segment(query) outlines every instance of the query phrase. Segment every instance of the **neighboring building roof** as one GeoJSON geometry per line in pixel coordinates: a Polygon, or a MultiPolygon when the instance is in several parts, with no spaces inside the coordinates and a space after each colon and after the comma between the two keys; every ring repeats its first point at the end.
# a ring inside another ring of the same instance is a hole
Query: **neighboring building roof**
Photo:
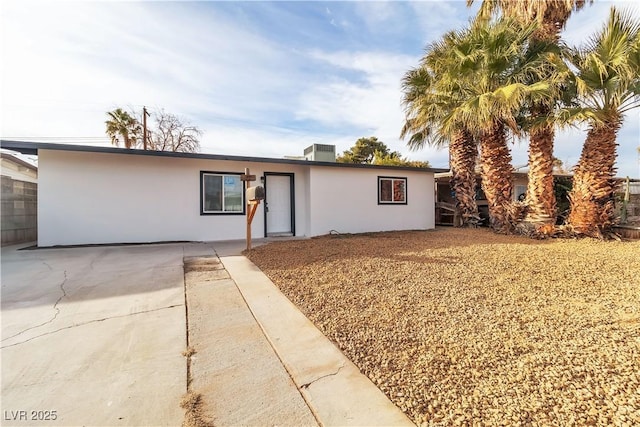
{"type": "Polygon", "coordinates": [[[422,168],[402,166],[388,166],[364,164],[355,164],[298,160],[282,158],[283,159],[212,154],[196,153],[189,153],[118,148],[112,147],[102,147],[66,144],[42,143],[6,140],[0,140],[0,147],[9,149],[20,152],[24,154],[37,154],[39,150],[53,150],[83,152],[103,153],[135,155],[201,159],[235,161],[253,162],[262,163],[273,163],[346,168],[365,168],[385,170],[403,170],[432,172],[436,173],[440,172],[444,172],[448,169],[434,168],[422,168]]]}
{"type": "MultiPolygon", "coordinates": [[[[447,180],[452,177],[452,173],[450,170],[445,172],[439,172],[434,174],[435,180],[443,179],[447,180]]],[[[562,177],[573,178],[573,174],[569,173],[561,172],[554,172],[551,174],[555,177],[562,177]]],[[[514,171],[513,174],[515,176],[524,177],[528,177],[528,172],[514,171]]],[[[614,177],[615,180],[622,181],[626,181],[627,177],[614,177]]],[[[630,178],[630,182],[640,182],[640,179],[630,178]]],[[[476,172],[476,177],[481,178],[480,172],[476,172]]]]}
{"type": "MultiPolygon", "coordinates": [[[[528,176],[528,164],[512,167],[513,175],[519,177],[528,176]]],[[[443,173],[436,173],[435,176],[436,179],[441,178],[448,178],[452,177],[452,170],[448,170],[443,173]]],[[[552,173],[553,176],[558,177],[571,177],[574,175],[571,173],[563,172],[559,172],[555,170],[552,173]]],[[[480,178],[482,173],[480,164],[476,164],[475,169],[476,177],[480,178]]]]}
{"type": "Polygon", "coordinates": [[[2,151],[1,153],[0,151],[0,156],[2,159],[6,159],[15,163],[21,166],[29,169],[35,171],[37,171],[37,166],[26,161],[9,152],[2,151]]]}
{"type": "Polygon", "coordinates": [[[19,157],[19,153],[2,151],[0,153],[0,172],[3,177],[8,177],[14,180],[28,182],[37,183],[38,175],[38,170],[37,166],[27,160],[22,159],[19,157]]]}

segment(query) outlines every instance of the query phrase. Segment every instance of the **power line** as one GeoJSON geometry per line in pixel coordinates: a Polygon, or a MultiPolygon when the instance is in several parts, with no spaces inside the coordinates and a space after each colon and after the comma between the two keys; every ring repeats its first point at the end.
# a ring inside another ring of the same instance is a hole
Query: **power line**
{"type": "Polygon", "coordinates": [[[107,137],[87,136],[3,136],[2,139],[19,139],[17,138],[24,139],[24,138],[31,139],[108,139],[107,137]]]}
{"type": "Polygon", "coordinates": [[[0,139],[5,140],[9,140],[29,142],[63,143],[75,145],[85,144],[86,145],[109,145],[111,142],[109,138],[99,137],[37,137],[15,136],[2,136],[0,139]]]}

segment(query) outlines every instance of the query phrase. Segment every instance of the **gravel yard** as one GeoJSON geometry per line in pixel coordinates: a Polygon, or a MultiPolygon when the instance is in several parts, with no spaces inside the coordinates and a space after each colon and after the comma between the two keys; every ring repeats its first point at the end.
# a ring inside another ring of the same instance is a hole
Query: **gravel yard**
{"type": "Polygon", "coordinates": [[[515,236],[501,236],[484,229],[440,228],[434,231],[399,232],[346,236],[328,236],[307,240],[272,243],[252,250],[247,256],[260,267],[327,337],[331,340],[399,407],[418,425],[640,425],[640,242],[603,242],[586,239],[535,241],[515,236]]]}

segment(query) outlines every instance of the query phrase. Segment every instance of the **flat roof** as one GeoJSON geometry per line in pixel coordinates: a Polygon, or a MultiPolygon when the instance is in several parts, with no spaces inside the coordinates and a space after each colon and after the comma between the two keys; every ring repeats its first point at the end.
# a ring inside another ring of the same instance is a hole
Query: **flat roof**
{"type": "Polygon", "coordinates": [[[321,166],[348,168],[364,168],[384,170],[396,170],[419,171],[438,173],[447,171],[449,169],[437,168],[425,168],[405,166],[391,166],[364,164],[357,164],[300,160],[281,158],[272,158],[226,155],[198,153],[191,153],[134,149],[66,144],[33,142],[9,140],[0,140],[1,147],[27,154],[37,155],[39,150],[52,150],[81,152],[102,153],[167,157],[248,162],[289,164],[296,165],[321,166]]]}

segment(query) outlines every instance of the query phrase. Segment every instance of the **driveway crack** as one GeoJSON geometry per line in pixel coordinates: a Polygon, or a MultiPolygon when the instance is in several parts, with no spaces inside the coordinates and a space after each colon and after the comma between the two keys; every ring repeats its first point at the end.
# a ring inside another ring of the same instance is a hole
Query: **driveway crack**
{"type": "MultiPolygon", "coordinates": [[[[8,345],[2,346],[0,348],[1,349],[7,348],[19,345],[45,336],[54,334],[61,331],[104,321],[114,319],[127,317],[137,315],[144,314],[177,307],[182,307],[184,304],[176,304],[168,306],[153,309],[130,313],[122,315],[113,316],[99,319],[95,319],[71,325],[64,327],[48,332],[35,336],[23,341],[8,345]]],[[[11,338],[9,337],[4,340],[11,338]]],[[[36,328],[33,327],[29,329],[36,328]]],[[[13,336],[20,335],[17,334],[13,336]]]]}
{"type": "Polygon", "coordinates": [[[340,365],[336,371],[336,372],[324,375],[309,382],[300,386],[300,389],[305,389],[307,388],[314,383],[328,377],[335,376],[345,367],[345,362],[343,362],[341,366],[340,365]]]}
{"type": "Polygon", "coordinates": [[[62,293],[62,295],[57,299],[52,308],[53,308],[55,312],[51,319],[40,324],[25,329],[1,340],[0,342],[3,342],[7,340],[23,334],[29,331],[46,325],[52,323],[56,319],[60,312],[60,308],[58,306],[62,299],[67,296],[64,286],[68,278],[66,269],[63,273],[64,275],[64,280],[60,283],[59,287],[62,293]]]}

